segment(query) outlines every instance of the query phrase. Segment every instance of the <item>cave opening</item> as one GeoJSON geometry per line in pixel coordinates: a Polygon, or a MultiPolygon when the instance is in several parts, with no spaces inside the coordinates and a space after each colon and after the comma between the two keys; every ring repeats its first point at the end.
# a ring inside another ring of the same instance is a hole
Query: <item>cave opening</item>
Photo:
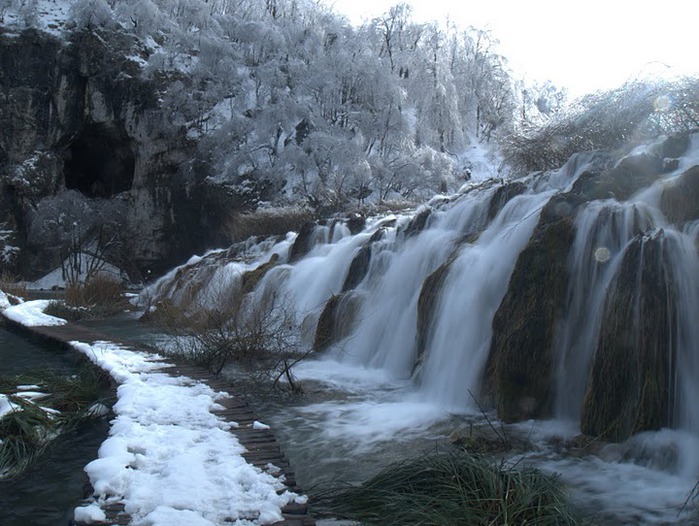
{"type": "Polygon", "coordinates": [[[64,167],[65,184],[67,189],[74,189],[91,198],[109,198],[121,192],[131,189],[134,177],[135,159],[129,138],[120,130],[97,124],[90,124],[85,126],[80,135],[72,142],[66,156],[64,167]]]}

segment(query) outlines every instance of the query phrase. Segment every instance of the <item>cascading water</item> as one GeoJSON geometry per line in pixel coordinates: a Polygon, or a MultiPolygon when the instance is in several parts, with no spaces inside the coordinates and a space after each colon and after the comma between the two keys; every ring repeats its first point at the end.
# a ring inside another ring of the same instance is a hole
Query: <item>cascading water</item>
{"type": "MultiPolygon", "coordinates": [[[[676,304],[677,317],[673,336],[677,350],[675,374],[671,379],[678,392],[676,407],[678,428],[686,429],[699,437],[699,412],[695,403],[699,398],[699,357],[697,353],[699,345],[699,289],[696,279],[699,274],[699,258],[697,254],[697,233],[699,229],[699,222],[693,222],[680,231],[665,231],[671,242],[667,244],[667,260],[672,266],[672,274],[677,295],[676,304]]],[[[699,462],[694,466],[699,467],[699,462]]]]}
{"type": "MultiPolygon", "coordinates": [[[[258,252],[253,262],[239,262],[219,251],[172,273],[147,293],[156,296],[191,298],[215,290],[241,291],[247,274],[260,271],[252,296],[255,302],[274,292],[294,307],[305,344],[322,349],[323,361],[308,364],[300,375],[348,389],[356,403],[338,402],[313,404],[300,410],[303,419],[324,414],[325,422],[309,425],[329,439],[353,435],[362,446],[427,427],[447,411],[474,415],[481,410],[476,401],[488,389],[495,389],[494,397],[516,397],[508,420],[547,416],[573,422],[577,434],[581,425],[603,437],[624,441],[630,434],[672,425],[681,431],[638,435],[621,447],[625,454],[605,453],[617,462],[665,469],[691,478],[699,475],[699,462],[691,458],[699,436],[699,412],[694,404],[699,398],[699,257],[699,209],[681,198],[695,183],[693,168],[699,160],[699,138],[690,140],[688,153],[676,163],[666,163],[662,140],[612,163],[613,155],[597,153],[575,155],[561,170],[508,182],[494,181],[466,186],[457,196],[436,198],[414,214],[369,220],[361,232],[352,235],[344,225],[321,226],[297,239],[291,236],[258,252]],[[668,447],[676,449],[674,467],[647,462],[648,449],[667,451],[668,447]],[[555,271],[534,274],[528,290],[513,290],[529,280],[528,269],[546,267],[548,257],[555,271]],[[521,374],[499,361],[514,358],[530,367],[528,374],[521,374]],[[365,392],[369,383],[383,392],[368,401],[355,393],[365,392]],[[495,348],[495,341],[521,345],[516,350],[495,348]],[[570,236],[570,241],[557,243],[558,232],[570,236]],[[626,398],[615,399],[617,386],[626,398]],[[633,175],[638,165],[643,177],[633,175]]],[[[580,473],[580,464],[566,467],[570,473],[580,473]]],[[[629,495],[625,505],[633,506],[635,496],[629,495]]],[[[675,506],[677,495],[665,499],[675,506]]],[[[557,459],[552,469],[564,469],[557,459]]],[[[600,471],[613,470],[607,462],[600,471]]],[[[541,433],[542,444],[551,438],[541,433]]]]}
{"type": "Polygon", "coordinates": [[[479,390],[480,380],[489,349],[492,318],[506,291],[508,280],[518,254],[526,244],[538,220],[538,212],[552,193],[521,196],[511,199],[475,243],[463,247],[449,269],[449,274],[443,287],[426,352],[426,356],[420,379],[422,390],[428,398],[457,411],[475,408],[475,398],[479,390]]]}
{"type": "Polygon", "coordinates": [[[566,301],[566,311],[556,338],[555,353],[558,363],[556,375],[556,398],[555,411],[556,417],[579,421],[583,397],[591,364],[596,348],[603,307],[610,283],[619,268],[625,248],[635,235],[653,228],[654,223],[653,210],[638,204],[606,200],[592,202],[582,210],[577,219],[575,241],[569,256],[570,285],[566,301]]]}

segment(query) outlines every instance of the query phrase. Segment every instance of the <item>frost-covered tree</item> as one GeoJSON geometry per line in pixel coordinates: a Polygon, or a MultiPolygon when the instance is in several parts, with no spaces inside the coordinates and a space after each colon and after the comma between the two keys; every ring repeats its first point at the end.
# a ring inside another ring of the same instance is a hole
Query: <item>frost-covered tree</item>
{"type": "MultiPolygon", "coordinates": [[[[409,6],[401,3],[360,27],[354,27],[318,0],[76,0],[72,8],[77,31],[128,32],[141,41],[144,77],[159,84],[160,111],[164,112],[162,136],[181,134],[197,142],[201,165],[208,168],[206,181],[246,195],[246,200],[301,200],[321,206],[338,206],[397,197],[423,198],[451,186],[453,164],[472,140],[491,141],[507,135],[523,112],[516,108],[516,91],[504,60],[496,52],[496,41],[489,32],[414,22],[409,6]]],[[[555,96],[543,91],[533,103],[543,111],[555,111],[555,96]]],[[[0,15],[2,7],[21,0],[0,0],[0,15]]]]}

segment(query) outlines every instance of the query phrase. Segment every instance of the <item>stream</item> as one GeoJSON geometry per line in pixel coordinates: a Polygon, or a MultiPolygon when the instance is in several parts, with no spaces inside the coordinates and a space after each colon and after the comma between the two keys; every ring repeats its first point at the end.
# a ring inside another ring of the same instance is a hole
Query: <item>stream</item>
{"type": "MultiPolygon", "coordinates": [[[[284,396],[271,394],[266,387],[251,384],[242,373],[230,367],[224,374],[236,392],[245,396],[262,421],[272,426],[283,450],[294,467],[299,485],[311,496],[335,484],[362,482],[379,472],[389,463],[417,455],[448,444],[456,437],[482,436],[497,449],[500,434],[513,446],[505,453],[495,451],[494,456],[514,463],[527,463],[551,473],[558,473],[569,488],[572,502],[594,524],[606,525],[631,524],[699,524],[696,504],[687,500],[696,482],[695,473],[699,472],[699,442],[695,435],[676,430],[641,433],[620,444],[586,443],[581,446],[579,427],[566,420],[531,421],[510,425],[501,424],[492,413],[454,412],[424,397],[408,379],[398,380],[385,371],[328,359],[303,361],[293,371],[305,390],[302,395],[284,396]]],[[[165,338],[147,325],[137,322],[137,314],[126,313],[109,320],[84,322],[92,329],[140,344],[151,345],[165,338]]]]}

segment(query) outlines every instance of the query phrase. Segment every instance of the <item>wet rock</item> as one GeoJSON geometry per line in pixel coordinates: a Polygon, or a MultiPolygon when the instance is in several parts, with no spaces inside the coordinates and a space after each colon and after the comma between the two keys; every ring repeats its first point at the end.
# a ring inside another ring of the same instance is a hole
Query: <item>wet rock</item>
{"type": "Polygon", "coordinates": [[[360,297],[350,292],[332,296],[327,302],[319,318],[316,330],[313,348],[315,352],[322,352],[335,343],[346,337],[351,333],[359,306],[360,297]]]}
{"type": "Polygon", "coordinates": [[[659,155],[665,158],[675,158],[680,157],[685,154],[690,144],[690,138],[688,134],[679,134],[667,138],[662,144],[661,151],[659,155]]]}
{"type": "Polygon", "coordinates": [[[516,181],[505,184],[497,188],[490,202],[488,212],[488,220],[492,221],[504,207],[512,198],[522,194],[526,189],[526,184],[516,181]]]}
{"type": "Polygon", "coordinates": [[[671,408],[674,397],[673,386],[669,380],[675,375],[671,365],[675,363],[674,337],[673,333],[675,296],[673,277],[664,246],[668,241],[662,229],[651,236],[637,236],[628,248],[612,285],[606,302],[601,330],[591,373],[585,393],[581,422],[581,431],[613,441],[621,441],[640,431],[657,429],[672,424],[671,408]]]}
{"type": "Polygon", "coordinates": [[[366,218],[364,215],[357,213],[352,213],[348,218],[346,224],[352,234],[355,235],[363,230],[366,222],[366,218]]]}
{"type": "Polygon", "coordinates": [[[427,225],[428,220],[431,215],[432,211],[430,208],[425,208],[413,217],[402,230],[404,235],[405,239],[407,239],[418,234],[424,230],[427,225]]]}
{"type": "Polygon", "coordinates": [[[665,158],[663,161],[663,171],[666,172],[671,172],[675,170],[679,167],[680,160],[676,158],[665,158]]]}
{"type": "Polygon", "coordinates": [[[260,281],[264,278],[268,271],[275,267],[278,263],[279,259],[279,255],[274,253],[267,262],[250,271],[244,273],[242,277],[242,292],[247,293],[252,292],[260,281]]]}
{"type": "Polygon", "coordinates": [[[344,292],[356,288],[361,282],[367,274],[371,260],[371,244],[365,244],[359,251],[353,259],[350,266],[341,291],[344,292]]]}
{"type": "Polygon", "coordinates": [[[316,225],[314,222],[306,222],[299,232],[289,252],[289,262],[292,263],[300,259],[308,253],[313,246],[313,235],[316,225]]]}
{"type": "Polygon", "coordinates": [[[333,343],[334,339],[335,316],[341,297],[340,295],[333,295],[326,303],[324,308],[318,320],[313,347],[314,351],[319,352],[323,351],[333,343]]]}
{"type": "Polygon", "coordinates": [[[659,178],[664,172],[662,158],[643,154],[623,158],[614,168],[600,172],[587,172],[581,175],[575,183],[569,196],[578,204],[588,201],[599,199],[615,199],[619,201],[624,201],[659,178]]]}
{"type": "Polygon", "coordinates": [[[452,265],[458,254],[458,249],[449,258],[448,260],[427,277],[423,283],[418,300],[417,310],[416,337],[416,346],[417,350],[416,359],[414,370],[418,369],[423,361],[427,346],[434,317],[435,308],[438,304],[442,289],[452,265]]]}
{"type": "Polygon", "coordinates": [[[672,222],[679,226],[689,221],[699,219],[699,166],[694,166],[686,171],[673,181],[664,187],[661,198],[661,209],[667,218],[672,222]]]}
{"type": "Polygon", "coordinates": [[[498,416],[506,422],[550,416],[552,401],[553,352],[552,345],[556,323],[566,294],[569,279],[567,265],[568,255],[574,239],[574,227],[568,208],[565,215],[560,212],[563,197],[551,199],[542,212],[541,218],[528,245],[519,255],[504,298],[493,319],[493,333],[487,369],[487,385],[495,399],[498,416]]]}
{"type": "Polygon", "coordinates": [[[383,237],[385,230],[381,228],[373,234],[369,240],[359,251],[352,260],[342,288],[342,292],[354,289],[363,281],[369,271],[372,253],[372,245],[383,237]]]}

